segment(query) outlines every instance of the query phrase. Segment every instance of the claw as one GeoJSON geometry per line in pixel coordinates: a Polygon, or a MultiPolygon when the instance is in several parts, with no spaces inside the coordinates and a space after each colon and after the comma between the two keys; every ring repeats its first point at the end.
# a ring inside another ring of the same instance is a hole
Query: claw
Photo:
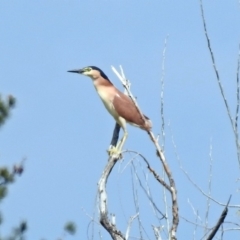
{"type": "Polygon", "coordinates": [[[110,145],[109,149],[107,151],[109,156],[111,157],[115,156],[120,159],[122,158],[122,155],[120,150],[114,146],[110,145]]]}

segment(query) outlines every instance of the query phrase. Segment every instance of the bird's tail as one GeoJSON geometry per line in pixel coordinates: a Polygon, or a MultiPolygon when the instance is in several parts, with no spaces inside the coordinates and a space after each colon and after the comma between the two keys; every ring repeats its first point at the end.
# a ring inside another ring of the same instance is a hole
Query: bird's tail
{"type": "Polygon", "coordinates": [[[147,116],[143,115],[145,119],[145,122],[143,128],[148,131],[150,131],[152,127],[152,122],[151,121],[147,116]]]}

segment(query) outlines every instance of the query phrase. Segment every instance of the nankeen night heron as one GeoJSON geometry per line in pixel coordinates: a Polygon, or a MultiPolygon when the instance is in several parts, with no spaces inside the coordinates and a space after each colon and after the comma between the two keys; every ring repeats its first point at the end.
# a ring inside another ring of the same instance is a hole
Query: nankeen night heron
{"type": "Polygon", "coordinates": [[[109,155],[120,154],[123,146],[128,134],[126,127],[126,123],[133,125],[147,131],[151,129],[152,125],[150,119],[146,116],[140,114],[134,103],[131,98],[126,95],[118,90],[112,83],[102,70],[97,67],[93,66],[89,66],[81,69],[67,71],[74,73],[82,74],[91,78],[93,81],[94,86],[104,105],[108,111],[113,117],[123,130],[124,134],[122,138],[118,143],[116,147],[110,146],[108,151],[109,155]]]}

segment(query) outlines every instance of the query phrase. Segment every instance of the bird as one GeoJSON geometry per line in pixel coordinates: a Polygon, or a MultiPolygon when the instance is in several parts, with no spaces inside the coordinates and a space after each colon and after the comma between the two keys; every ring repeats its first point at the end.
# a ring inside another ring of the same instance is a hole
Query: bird
{"type": "Polygon", "coordinates": [[[138,109],[132,99],[117,89],[109,79],[105,73],[99,68],[95,66],[88,66],[80,69],[70,70],[67,72],[81,74],[91,78],[94,86],[97,92],[105,107],[122,129],[123,131],[123,136],[116,146],[109,145],[108,153],[111,157],[115,154],[121,154],[123,146],[128,136],[127,128],[126,123],[137,127],[146,131],[150,131],[152,127],[151,120],[146,116],[140,113],[138,109]]]}

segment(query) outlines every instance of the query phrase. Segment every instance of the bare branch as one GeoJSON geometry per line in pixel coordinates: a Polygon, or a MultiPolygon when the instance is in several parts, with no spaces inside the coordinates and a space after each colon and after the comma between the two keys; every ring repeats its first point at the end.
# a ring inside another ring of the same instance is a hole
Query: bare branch
{"type": "Polygon", "coordinates": [[[232,117],[231,118],[230,108],[229,108],[227,100],[225,96],[223,88],[218,71],[216,65],[214,55],[212,50],[210,41],[207,30],[205,18],[204,13],[202,2],[202,0],[200,0],[200,3],[201,13],[204,29],[205,35],[207,42],[207,43],[211,58],[214,70],[218,83],[221,93],[222,96],[225,104],[230,121],[234,131],[236,131],[235,130],[232,117]]]}
{"type": "Polygon", "coordinates": [[[126,240],[130,239],[129,238],[129,235],[132,223],[134,220],[134,219],[138,217],[139,213],[135,214],[135,215],[130,217],[128,224],[127,230],[125,236],[126,240]]]}
{"type": "Polygon", "coordinates": [[[109,175],[111,172],[118,159],[118,158],[114,157],[110,157],[108,162],[103,172],[98,184],[99,200],[100,221],[100,222],[102,225],[108,232],[111,236],[113,240],[125,240],[125,238],[123,234],[117,229],[116,225],[109,220],[108,214],[107,195],[106,189],[106,185],[109,175]]]}
{"type": "Polygon", "coordinates": [[[221,225],[221,240],[223,240],[223,233],[224,235],[223,225],[221,225]]]}
{"type": "Polygon", "coordinates": [[[210,234],[207,238],[206,240],[212,240],[215,235],[217,232],[219,228],[222,224],[223,223],[226,216],[227,216],[228,210],[228,206],[231,199],[231,196],[230,196],[225,208],[224,209],[217,223],[210,234]]]}
{"type": "Polygon", "coordinates": [[[239,113],[240,97],[240,87],[239,78],[240,62],[240,43],[239,46],[238,57],[236,78],[237,86],[237,98],[236,107],[235,124],[235,134],[237,149],[238,159],[240,159],[240,146],[239,142],[238,127],[238,117],[239,113]]]}
{"type": "Polygon", "coordinates": [[[154,229],[154,234],[156,238],[156,240],[162,240],[160,233],[160,232],[162,228],[161,226],[159,227],[155,227],[157,226],[152,225],[153,231],[154,229]]]}
{"type": "MultiPolygon", "coordinates": [[[[221,206],[225,206],[227,205],[216,200],[212,197],[207,194],[192,180],[189,175],[183,168],[184,167],[180,166],[181,169],[184,173],[188,179],[196,188],[196,189],[200,191],[203,195],[211,200],[221,206]]],[[[240,205],[228,205],[228,207],[235,208],[240,208],[240,205]]]]}
{"type": "MultiPolygon", "coordinates": [[[[141,214],[139,214],[140,210],[139,206],[138,193],[137,188],[135,188],[133,177],[133,173],[131,168],[132,184],[132,188],[134,203],[136,212],[138,213],[137,216],[137,217],[139,228],[140,239],[143,239],[142,230],[143,228],[141,220],[139,215],[141,214]]],[[[136,170],[134,167],[134,169],[135,177],[136,175],[136,170]]],[[[133,168],[134,166],[134,164],[132,164],[133,168]]]]}
{"type": "Polygon", "coordinates": [[[157,151],[157,155],[158,155],[160,159],[164,169],[167,175],[169,181],[170,187],[170,191],[172,199],[172,216],[173,214],[172,224],[170,232],[170,236],[172,240],[178,239],[176,237],[176,233],[179,222],[178,207],[177,196],[177,192],[174,179],[173,178],[172,174],[165,158],[164,154],[161,149],[156,139],[151,131],[148,131],[148,133],[150,137],[155,146],[157,151]]]}
{"type": "Polygon", "coordinates": [[[223,232],[230,231],[240,231],[240,228],[230,228],[226,229],[223,229],[223,232]]]}
{"type": "Polygon", "coordinates": [[[205,226],[196,222],[191,221],[182,216],[180,216],[180,218],[193,225],[199,227],[203,229],[205,228],[205,226]]]}
{"type": "MultiPolygon", "coordinates": [[[[180,167],[181,169],[184,173],[188,179],[196,188],[196,189],[200,191],[203,195],[211,200],[221,206],[225,206],[227,205],[216,200],[212,197],[207,194],[192,180],[189,175],[182,167],[181,165],[180,167]]],[[[228,205],[228,207],[235,208],[240,208],[240,205],[228,205]]]]}
{"type": "MultiPolygon", "coordinates": [[[[174,179],[170,170],[163,152],[157,140],[154,136],[154,135],[151,131],[147,131],[150,137],[150,138],[154,144],[157,152],[157,156],[159,157],[168,178],[170,187],[170,188],[167,189],[170,191],[172,200],[172,216],[173,216],[172,220],[172,224],[170,232],[170,239],[172,240],[176,240],[176,233],[179,221],[178,209],[177,196],[177,192],[174,179]]],[[[142,119],[145,120],[145,118],[137,104],[137,103],[132,94],[130,90],[128,82],[125,77],[123,73],[123,70],[121,68],[122,75],[119,74],[116,69],[112,66],[112,69],[114,72],[118,77],[122,83],[128,94],[134,103],[142,119]]],[[[163,185],[166,182],[159,178],[157,174],[156,176],[163,185]]],[[[155,174],[155,172],[152,173],[155,174]]],[[[168,185],[164,186],[167,187],[167,186],[168,185]]]]}
{"type": "MultiPolygon", "coordinates": [[[[196,238],[196,234],[198,226],[196,224],[193,232],[193,239],[195,240],[196,238]]],[[[197,210],[196,223],[198,220],[198,212],[197,210]]]]}
{"type": "Polygon", "coordinates": [[[235,120],[235,128],[238,133],[237,128],[238,130],[238,120],[239,110],[240,98],[239,94],[240,96],[240,87],[239,78],[240,62],[240,43],[239,46],[238,58],[237,67],[236,77],[237,87],[237,101],[235,120]]]}
{"type": "MultiPolygon", "coordinates": [[[[170,232],[170,223],[168,215],[169,206],[168,205],[167,199],[166,188],[163,188],[163,197],[165,208],[165,213],[166,217],[167,227],[168,232],[170,232]]],[[[166,174],[163,169],[163,179],[165,179],[165,176],[166,174]]]]}
{"type": "MultiPolygon", "coordinates": [[[[213,162],[212,153],[212,142],[210,145],[209,159],[210,158],[209,174],[208,189],[208,194],[210,197],[211,193],[212,177],[212,160],[213,162]]],[[[207,230],[208,224],[208,219],[210,207],[210,200],[211,199],[207,198],[207,206],[205,218],[205,227],[206,225],[205,229],[207,230]]]]}
{"type": "Polygon", "coordinates": [[[196,219],[200,221],[202,225],[202,220],[200,216],[199,217],[198,212],[194,207],[189,198],[188,201],[188,202],[191,207],[193,211],[194,216],[195,214],[196,219]]]}
{"type": "MultiPolygon", "coordinates": [[[[142,183],[142,182],[139,177],[136,173],[135,171],[135,175],[138,181],[141,188],[142,188],[148,199],[152,205],[154,209],[155,210],[162,216],[160,220],[164,219],[162,218],[166,219],[166,215],[161,212],[153,200],[152,196],[147,191],[144,187],[142,183]]],[[[150,171],[150,172],[154,171],[155,172],[151,167],[149,163],[145,157],[141,154],[135,151],[132,151],[128,150],[125,152],[130,152],[134,153],[138,156],[139,156],[144,160],[147,165],[147,167],[150,171]]]]}
{"type": "Polygon", "coordinates": [[[163,53],[162,68],[161,85],[161,95],[160,93],[161,101],[161,114],[162,124],[161,128],[162,136],[162,143],[163,141],[162,145],[163,151],[164,149],[165,137],[165,127],[164,110],[164,88],[165,72],[165,60],[166,56],[165,55],[167,47],[167,42],[169,35],[167,35],[167,37],[165,39],[163,53]]]}
{"type": "MultiPolygon", "coordinates": [[[[179,165],[180,168],[187,178],[197,190],[199,190],[203,195],[211,200],[221,206],[225,206],[227,205],[216,200],[212,197],[210,196],[201,189],[192,179],[188,173],[183,167],[180,160],[179,156],[177,154],[176,149],[176,145],[172,136],[172,140],[175,150],[175,152],[179,165]]],[[[240,208],[240,205],[228,205],[228,207],[233,208],[240,208]]]]}
{"type": "MultiPolygon", "coordinates": [[[[214,71],[216,76],[219,88],[223,99],[232,128],[235,136],[235,142],[237,149],[237,154],[239,166],[240,168],[240,149],[239,138],[238,133],[236,127],[236,121],[234,125],[234,121],[231,115],[230,109],[228,105],[228,102],[226,98],[222,84],[220,78],[216,65],[214,55],[211,47],[211,43],[208,35],[204,13],[203,7],[202,0],[199,0],[200,2],[201,13],[203,24],[205,35],[207,41],[208,49],[209,50],[213,66],[214,71]]],[[[238,103],[237,104],[238,106],[238,103]]],[[[238,113],[238,110],[237,111],[238,113]]]]}

